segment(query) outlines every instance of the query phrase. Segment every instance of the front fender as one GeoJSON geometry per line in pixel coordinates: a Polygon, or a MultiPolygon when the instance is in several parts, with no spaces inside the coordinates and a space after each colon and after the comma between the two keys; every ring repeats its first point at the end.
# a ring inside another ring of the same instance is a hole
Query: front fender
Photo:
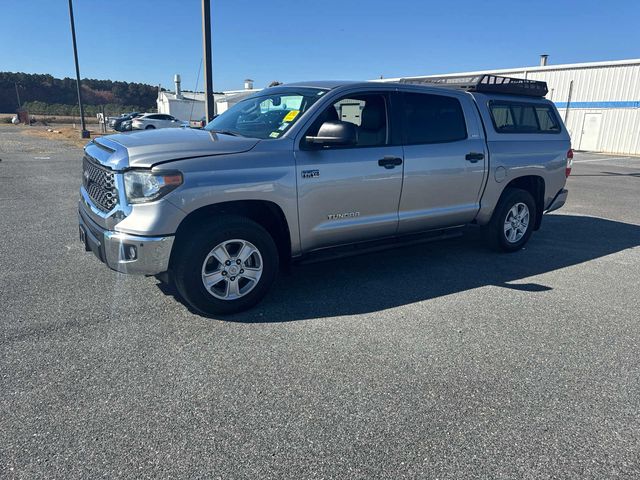
{"type": "MultiPolygon", "coordinates": [[[[285,151],[266,151],[260,149],[235,155],[227,155],[184,160],[171,163],[171,168],[181,171],[184,177],[184,184],[165,198],[186,215],[202,208],[226,202],[256,200],[274,203],[281,209],[289,226],[292,254],[299,255],[300,248],[297,202],[297,190],[293,152],[292,148],[285,151]]],[[[179,222],[175,226],[174,233],[177,229],[179,222]]]]}

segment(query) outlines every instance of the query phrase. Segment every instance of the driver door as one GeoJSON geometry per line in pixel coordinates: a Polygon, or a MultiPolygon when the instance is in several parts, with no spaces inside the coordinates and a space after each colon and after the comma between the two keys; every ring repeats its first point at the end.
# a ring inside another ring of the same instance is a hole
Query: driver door
{"type": "Polygon", "coordinates": [[[372,240],[395,235],[398,227],[398,209],[402,185],[403,169],[403,147],[391,141],[392,135],[390,94],[386,92],[360,92],[340,98],[321,113],[305,133],[295,154],[298,185],[298,203],[301,246],[306,251],[367,240],[372,240]],[[324,146],[317,148],[306,144],[304,137],[315,135],[322,122],[327,120],[355,123],[359,139],[353,146],[324,146]]]}

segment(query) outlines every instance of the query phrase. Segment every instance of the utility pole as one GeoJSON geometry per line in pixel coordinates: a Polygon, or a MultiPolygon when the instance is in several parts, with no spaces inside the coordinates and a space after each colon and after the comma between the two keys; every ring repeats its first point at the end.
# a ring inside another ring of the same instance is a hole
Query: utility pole
{"type": "Polygon", "coordinates": [[[205,114],[207,123],[212,120],[215,114],[215,106],[213,92],[213,84],[211,40],[210,0],[202,0],[202,12],[203,44],[204,75],[205,89],[205,114]]]}
{"type": "Polygon", "coordinates": [[[18,110],[22,109],[21,108],[21,103],[18,89],[17,82],[14,82],[16,93],[18,105],[18,110]]]}
{"type": "Polygon", "coordinates": [[[76,72],[77,85],[77,89],[79,108],[81,124],[81,138],[90,138],[90,133],[86,129],[84,115],[81,93],[80,75],[77,50],[75,29],[73,9],[72,0],[68,0],[71,30],[76,72]]]}

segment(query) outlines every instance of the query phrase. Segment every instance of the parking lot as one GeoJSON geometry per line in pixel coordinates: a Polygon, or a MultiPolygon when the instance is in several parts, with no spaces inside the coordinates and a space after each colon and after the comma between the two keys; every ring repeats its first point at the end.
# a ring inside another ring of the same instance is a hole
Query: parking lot
{"type": "Polygon", "coordinates": [[[458,239],[294,268],[290,275],[282,275],[268,297],[255,310],[220,321],[194,315],[154,278],[124,276],[109,270],[78,242],[76,211],[81,172],[81,150],[64,143],[27,135],[20,127],[0,126],[0,478],[185,477],[222,478],[639,478],[640,466],[640,158],[576,153],[567,206],[546,217],[525,250],[507,255],[487,250],[477,229],[458,239]]]}

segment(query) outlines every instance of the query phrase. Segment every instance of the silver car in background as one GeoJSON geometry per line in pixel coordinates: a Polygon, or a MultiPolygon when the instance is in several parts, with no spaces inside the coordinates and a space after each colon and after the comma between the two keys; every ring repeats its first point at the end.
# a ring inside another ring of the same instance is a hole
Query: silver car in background
{"type": "Polygon", "coordinates": [[[132,129],[142,130],[146,130],[166,128],[175,128],[184,126],[184,122],[168,114],[150,113],[152,114],[146,114],[136,118],[132,119],[131,123],[132,129]]]}

